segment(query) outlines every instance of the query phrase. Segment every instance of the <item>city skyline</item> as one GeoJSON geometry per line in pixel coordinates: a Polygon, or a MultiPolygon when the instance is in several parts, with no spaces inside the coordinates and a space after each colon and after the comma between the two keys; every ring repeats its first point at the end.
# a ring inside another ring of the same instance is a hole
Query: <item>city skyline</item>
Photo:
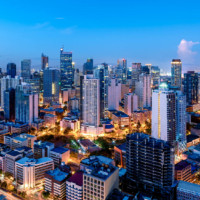
{"type": "Polygon", "coordinates": [[[85,2],[78,1],[74,2],[64,2],[62,6],[56,4],[48,1],[36,2],[33,4],[27,3],[22,5],[13,1],[9,2],[9,12],[7,12],[8,2],[1,2],[0,23],[1,28],[0,39],[1,43],[0,54],[0,67],[4,70],[9,62],[13,62],[17,64],[17,69],[20,69],[20,61],[24,59],[31,59],[32,64],[32,68],[41,69],[41,54],[43,53],[49,57],[49,66],[59,68],[59,49],[64,45],[65,51],[73,51],[73,60],[75,63],[75,67],[81,69],[87,58],[93,58],[95,65],[104,62],[117,65],[117,60],[121,58],[125,58],[129,68],[132,63],[140,62],[144,65],[149,62],[154,66],[158,66],[166,72],[170,72],[171,59],[181,59],[183,63],[183,72],[186,72],[191,67],[200,70],[198,54],[200,52],[199,37],[199,18],[197,10],[198,1],[192,1],[195,3],[187,6],[178,0],[172,4],[163,5],[156,1],[154,3],[146,2],[145,3],[128,1],[122,4],[120,1],[111,2],[102,1],[101,3],[89,1],[85,2]],[[70,8],[65,12],[65,7],[70,8]]]}

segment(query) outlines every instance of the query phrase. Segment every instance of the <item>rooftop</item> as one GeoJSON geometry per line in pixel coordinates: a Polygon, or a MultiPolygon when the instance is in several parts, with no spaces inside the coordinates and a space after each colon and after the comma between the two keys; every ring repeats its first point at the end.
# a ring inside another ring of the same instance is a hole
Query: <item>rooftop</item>
{"type": "Polygon", "coordinates": [[[199,136],[191,134],[192,135],[187,135],[187,143],[188,143],[194,140],[199,138],[199,136]]]}
{"type": "Polygon", "coordinates": [[[175,170],[181,170],[191,165],[187,162],[188,161],[183,160],[181,161],[175,165],[175,170]]]}
{"type": "Polygon", "coordinates": [[[86,158],[81,161],[81,163],[88,165],[94,164],[99,162],[102,163],[107,164],[107,165],[111,163],[113,160],[113,159],[103,156],[91,156],[88,158],[86,158]]]}
{"type": "Polygon", "coordinates": [[[118,112],[113,112],[112,114],[118,117],[128,117],[130,116],[121,111],[116,111],[118,112]]]}
{"type": "Polygon", "coordinates": [[[134,198],[134,196],[127,194],[117,189],[114,189],[109,195],[106,199],[107,200],[133,200],[134,198]]]}
{"type": "Polygon", "coordinates": [[[118,145],[115,147],[123,151],[126,151],[126,143],[122,143],[124,144],[118,145]]]}
{"type": "Polygon", "coordinates": [[[81,171],[79,171],[77,172],[70,177],[67,181],[70,182],[74,183],[79,186],[83,186],[83,173],[85,172],[81,171]]]}
{"type": "Polygon", "coordinates": [[[69,149],[62,147],[55,147],[57,148],[53,148],[51,151],[62,154],[68,151],[69,151],[69,149]]]}
{"type": "Polygon", "coordinates": [[[23,147],[20,147],[14,150],[17,151],[28,151],[33,149],[25,146],[21,146],[23,147]]]}
{"type": "Polygon", "coordinates": [[[96,146],[91,140],[87,139],[83,139],[79,141],[80,144],[85,147],[90,147],[88,146],[92,147],[90,146],[96,146]]]}
{"type": "Polygon", "coordinates": [[[50,170],[46,172],[45,173],[51,176],[53,176],[53,179],[58,181],[62,181],[66,179],[67,178],[69,174],[65,172],[63,172],[59,169],[57,168],[53,170],[50,170]]]}
{"type": "Polygon", "coordinates": [[[198,193],[200,193],[200,185],[188,182],[183,181],[179,181],[177,189],[183,189],[191,191],[198,193]]]}
{"type": "Polygon", "coordinates": [[[21,159],[15,162],[19,164],[26,165],[27,164],[28,165],[32,165],[44,163],[49,161],[53,161],[51,158],[45,157],[37,159],[29,158],[25,157],[21,159]]]}
{"type": "Polygon", "coordinates": [[[27,140],[27,138],[17,137],[14,138],[14,139],[22,142],[27,140]]]}
{"type": "Polygon", "coordinates": [[[17,151],[13,151],[15,150],[9,152],[5,155],[16,156],[17,156],[21,154],[22,153],[20,153],[17,151]]]}
{"type": "Polygon", "coordinates": [[[200,151],[200,144],[196,145],[198,146],[194,146],[196,147],[194,148],[196,151],[200,151]]]}

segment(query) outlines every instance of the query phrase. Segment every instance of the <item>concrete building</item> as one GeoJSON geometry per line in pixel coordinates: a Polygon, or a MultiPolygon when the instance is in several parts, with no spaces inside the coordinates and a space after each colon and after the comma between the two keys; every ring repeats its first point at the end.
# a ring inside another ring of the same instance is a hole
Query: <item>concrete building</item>
{"type": "Polygon", "coordinates": [[[124,100],[124,95],[129,93],[130,92],[129,89],[129,84],[121,84],[121,97],[120,102],[123,98],[124,100]]]}
{"type": "Polygon", "coordinates": [[[121,72],[122,76],[122,80],[121,81],[120,79],[121,83],[126,83],[127,79],[128,70],[127,65],[127,60],[125,59],[120,59],[118,60],[117,61],[117,69],[121,69],[122,71],[121,70],[122,74],[121,72]]]}
{"type": "Polygon", "coordinates": [[[116,124],[120,127],[126,127],[130,125],[131,117],[128,117],[130,116],[121,111],[111,111],[109,112],[113,114],[111,115],[112,117],[113,123],[116,124]]]}
{"type": "Polygon", "coordinates": [[[200,185],[198,185],[196,184],[183,181],[179,181],[178,183],[177,190],[177,200],[189,200],[187,199],[199,200],[200,198],[200,185]]]}
{"type": "Polygon", "coordinates": [[[29,79],[31,74],[31,60],[27,59],[23,60],[21,62],[21,77],[24,79],[29,79]]]}
{"type": "Polygon", "coordinates": [[[173,59],[171,63],[171,85],[175,87],[178,87],[181,91],[182,87],[182,63],[180,59],[173,59]]]}
{"type": "Polygon", "coordinates": [[[139,81],[136,81],[135,84],[135,93],[138,97],[138,107],[142,110],[144,108],[152,107],[151,106],[151,80],[150,75],[145,74],[141,74],[140,76],[139,74],[139,81]]]}
{"type": "Polygon", "coordinates": [[[86,63],[83,64],[83,73],[84,75],[89,74],[93,74],[93,59],[89,58],[88,58],[86,63]]]}
{"type": "Polygon", "coordinates": [[[122,168],[126,168],[126,143],[120,145],[114,146],[114,160],[116,165],[120,165],[122,168]]]}
{"type": "Polygon", "coordinates": [[[63,161],[66,165],[69,161],[70,157],[70,150],[66,148],[62,147],[57,147],[50,150],[50,158],[53,159],[55,166],[55,167],[59,167],[63,161]]]}
{"type": "Polygon", "coordinates": [[[33,149],[34,153],[34,158],[37,159],[45,157],[49,157],[50,159],[50,149],[51,151],[54,147],[54,143],[47,142],[43,142],[39,140],[36,140],[34,143],[33,149]]]}
{"type": "Polygon", "coordinates": [[[136,82],[140,81],[139,80],[139,76],[142,72],[142,67],[141,63],[132,63],[132,78],[131,76],[132,82],[132,86],[133,92],[135,90],[135,86],[136,82]]]}
{"type": "Polygon", "coordinates": [[[112,78],[110,81],[109,85],[108,86],[108,110],[119,110],[119,103],[121,100],[121,83],[119,83],[117,79],[112,78]]]}
{"type": "Polygon", "coordinates": [[[70,109],[71,111],[75,111],[75,112],[79,110],[79,99],[75,97],[74,97],[70,99],[70,109]]]}
{"type": "Polygon", "coordinates": [[[69,128],[73,130],[73,131],[77,131],[80,130],[80,121],[77,116],[66,116],[68,117],[64,117],[60,122],[60,127],[63,129],[69,128]]]}
{"type": "Polygon", "coordinates": [[[3,76],[5,77],[1,78],[1,108],[4,108],[4,91],[5,91],[10,88],[11,88],[15,89],[18,84],[21,84],[22,80],[22,79],[17,76],[15,78],[11,78],[8,74],[8,76],[3,76]]]}
{"type": "Polygon", "coordinates": [[[22,188],[32,188],[39,184],[43,183],[45,180],[45,172],[54,169],[54,164],[52,159],[46,157],[38,159],[34,159],[25,157],[17,161],[16,162],[15,169],[16,173],[15,177],[18,184],[22,186],[24,187],[22,188]]]}
{"type": "Polygon", "coordinates": [[[55,123],[57,122],[57,116],[52,114],[48,114],[50,113],[44,115],[44,117],[45,125],[49,127],[55,127],[55,123]]]}
{"type": "Polygon", "coordinates": [[[56,168],[56,169],[45,172],[45,191],[46,191],[50,192],[53,196],[58,197],[58,200],[66,200],[66,181],[69,175],[70,174],[61,171],[60,169],[56,168]]]}
{"type": "Polygon", "coordinates": [[[179,181],[180,180],[188,182],[190,182],[192,177],[191,170],[191,164],[184,160],[180,161],[179,163],[175,164],[175,179],[179,181]]]}
{"type": "Polygon", "coordinates": [[[145,121],[149,122],[151,119],[152,111],[147,109],[145,110],[133,111],[131,117],[132,115],[132,120],[134,123],[138,123],[138,121],[139,121],[141,125],[146,123],[145,122],[145,121]]]}
{"type": "Polygon", "coordinates": [[[82,200],[83,198],[83,173],[85,172],[81,171],[79,171],[77,172],[70,177],[66,182],[66,200],[74,200],[74,199],[78,200],[82,200]]]}
{"type": "Polygon", "coordinates": [[[125,94],[124,97],[124,111],[127,115],[131,116],[131,115],[133,111],[137,111],[138,109],[138,96],[132,93],[127,93],[129,94],[125,94]]]}

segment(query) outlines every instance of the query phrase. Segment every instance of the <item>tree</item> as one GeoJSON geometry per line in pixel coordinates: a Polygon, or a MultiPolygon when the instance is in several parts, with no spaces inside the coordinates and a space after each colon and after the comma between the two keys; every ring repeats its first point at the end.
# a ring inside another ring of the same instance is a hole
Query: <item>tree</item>
{"type": "Polygon", "coordinates": [[[7,186],[7,182],[5,180],[1,185],[1,187],[6,188],[7,186]]]}
{"type": "Polygon", "coordinates": [[[69,103],[66,101],[63,103],[66,105],[69,103]]]}
{"type": "Polygon", "coordinates": [[[0,170],[0,174],[2,174],[3,173],[1,168],[0,170]]]}
{"type": "Polygon", "coordinates": [[[66,135],[70,134],[72,130],[71,128],[67,127],[64,131],[63,133],[66,135]]]}
{"type": "Polygon", "coordinates": [[[137,125],[138,133],[140,128],[141,128],[141,124],[140,121],[137,122],[137,125]]]}
{"type": "Polygon", "coordinates": [[[64,106],[63,109],[65,113],[67,110],[67,106],[64,106]]]}
{"type": "Polygon", "coordinates": [[[11,178],[12,176],[12,174],[8,172],[5,172],[4,176],[8,178],[11,178]]]}
{"type": "Polygon", "coordinates": [[[48,191],[43,191],[42,195],[43,195],[44,198],[48,198],[50,196],[50,192],[48,191]]]}

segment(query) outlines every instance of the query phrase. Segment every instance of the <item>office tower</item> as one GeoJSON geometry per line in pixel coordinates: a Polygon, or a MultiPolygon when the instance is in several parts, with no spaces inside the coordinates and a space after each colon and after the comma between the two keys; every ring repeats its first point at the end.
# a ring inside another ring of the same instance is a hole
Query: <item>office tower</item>
{"type": "Polygon", "coordinates": [[[138,107],[142,110],[144,108],[152,107],[151,106],[151,80],[150,75],[142,74],[140,75],[139,76],[139,81],[136,81],[135,84],[135,93],[138,97],[138,107]]]}
{"type": "Polygon", "coordinates": [[[119,83],[117,79],[113,78],[111,79],[110,80],[108,86],[108,110],[119,110],[119,103],[121,100],[121,83],[119,83]]]}
{"type": "Polygon", "coordinates": [[[57,147],[50,150],[50,158],[53,159],[55,167],[59,167],[61,164],[62,163],[64,162],[66,165],[69,161],[70,157],[70,150],[66,148],[62,147],[58,147],[60,146],[57,147]]]}
{"type": "Polygon", "coordinates": [[[11,88],[10,88],[4,91],[4,116],[5,120],[12,121],[16,120],[15,119],[15,89],[11,88]]]}
{"type": "Polygon", "coordinates": [[[34,154],[34,158],[37,159],[45,157],[49,157],[50,159],[50,149],[51,151],[54,147],[54,143],[48,142],[43,142],[39,140],[35,140],[37,141],[34,141],[33,150],[34,154]]]}
{"type": "Polygon", "coordinates": [[[7,66],[7,75],[10,75],[12,77],[10,78],[15,78],[16,74],[16,64],[14,63],[8,63],[7,66]]]}
{"type": "Polygon", "coordinates": [[[44,86],[43,84],[44,91],[43,96],[44,100],[44,104],[49,104],[53,102],[59,102],[59,78],[60,78],[59,74],[59,70],[58,70],[54,68],[46,68],[48,69],[44,70],[44,73],[43,78],[44,76],[43,82],[44,86]]]}
{"type": "Polygon", "coordinates": [[[15,111],[16,121],[21,122],[32,124],[38,117],[38,93],[33,93],[30,85],[26,83],[22,83],[22,84],[17,86],[16,89],[15,107],[16,109],[15,111]]]}
{"type": "Polygon", "coordinates": [[[108,65],[105,63],[101,64],[103,65],[98,65],[96,69],[94,69],[94,78],[100,79],[99,80],[100,92],[100,119],[108,118],[108,65]]]}
{"type": "Polygon", "coordinates": [[[180,59],[173,59],[171,63],[171,85],[175,87],[178,87],[181,91],[182,87],[182,63],[180,59]]]}
{"type": "Polygon", "coordinates": [[[64,89],[71,88],[74,82],[74,69],[72,63],[72,52],[64,52],[64,48],[61,48],[60,51],[60,63],[61,79],[61,87],[62,91],[64,89]]]}
{"type": "Polygon", "coordinates": [[[15,78],[11,78],[8,74],[8,76],[2,78],[1,81],[1,108],[4,108],[4,91],[10,88],[11,88],[15,89],[18,84],[21,84],[22,81],[21,78],[20,78],[16,76],[15,78]]]}
{"type": "Polygon", "coordinates": [[[150,74],[151,72],[151,70],[152,64],[145,64],[145,66],[147,66],[149,70],[150,74]]]}
{"type": "Polygon", "coordinates": [[[24,79],[29,79],[31,74],[31,60],[24,60],[22,61],[21,62],[21,77],[24,79]]]}
{"type": "Polygon", "coordinates": [[[14,178],[15,176],[16,171],[15,169],[15,165],[16,161],[23,157],[23,154],[17,151],[11,151],[7,153],[6,152],[5,159],[5,172],[8,172],[13,175],[14,178]]]}
{"type": "Polygon", "coordinates": [[[178,155],[182,153],[182,152],[186,150],[186,99],[185,95],[182,94],[182,92],[178,91],[169,90],[167,85],[165,83],[161,83],[163,84],[160,84],[159,90],[154,90],[152,96],[152,136],[155,138],[170,142],[170,143],[174,144],[174,142],[178,143],[176,146],[179,148],[175,150],[177,155],[178,155]]]}
{"type": "Polygon", "coordinates": [[[43,88],[43,79],[44,71],[42,70],[41,69],[39,73],[40,79],[40,90],[42,93],[44,89],[43,88]]]}
{"type": "Polygon", "coordinates": [[[83,75],[88,74],[93,74],[93,59],[89,58],[88,58],[86,63],[84,63],[83,68],[83,75]]]}
{"type": "Polygon", "coordinates": [[[78,200],[82,200],[83,198],[83,173],[85,172],[81,171],[77,171],[79,172],[74,172],[76,173],[72,175],[66,182],[66,199],[69,200],[74,200],[74,199],[78,200]]]}
{"type": "Polygon", "coordinates": [[[84,75],[84,78],[82,82],[82,108],[81,112],[82,118],[82,125],[87,126],[92,126],[96,127],[99,126],[100,122],[100,80],[96,78],[95,79],[93,75],[84,75]]]}
{"type": "Polygon", "coordinates": [[[33,188],[37,185],[43,183],[45,180],[45,172],[49,170],[53,170],[54,169],[54,165],[53,160],[47,157],[38,159],[28,158],[29,157],[24,157],[17,161],[16,160],[16,165],[15,170],[16,168],[16,174],[15,178],[17,183],[25,188],[33,188]]]}
{"type": "Polygon", "coordinates": [[[119,81],[122,81],[122,83],[126,83],[128,71],[127,66],[127,60],[123,59],[119,59],[118,61],[117,59],[117,69],[121,69],[122,71],[122,80],[119,81]]]}
{"type": "Polygon", "coordinates": [[[131,79],[132,73],[132,69],[128,69],[127,74],[127,78],[128,80],[131,79]]]}
{"type": "MultiPolygon", "coordinates": [[[[91,198],[92,199],[106,199],[107,197],[114,188],[118,189],[119,187],[119,168],[116,167],[108,164],[104,162],[103,163],[98,161],[97,161],[95,157],[94,156],[95,164],[97,166],[91,165],[89,165],[89,166],[85,171],[83,175],[83,199],[86,199],[89,195],[91,198]],[[91,187],[91,183],[92,185],[94,187],[91,187]]],[[[106,157],[103,158],[106,159],[106,157]]]]}
{"type": "Polygon", "coordinates": [[[74,76],[74,86],[80,86],[80,76],[81,72],[80,74],[79,69],[75,69],[74,76]]]}
{"type": "Polygon", "coordinates": [[[40,89],[40,79],[38,78],[34,78],[32,79],[24,79],[24,82],[31,85],[32,91],[34,93],[38,93],[39,95],[40,89]]]}
{"type": "Polygon", "coordinates": [[[142,66],[142,73],[149,75],[150,74],[150,70],[148,66],[142,66]]]}
{"type": "Polygon", "coordinates": [[[126,159],[127,179],[125,183],[124,187],[128,187],[125,189],[131,193],[140,191],[144,191],[150,194],[152,194],[156,197],[160,199],[170,199],[166,196],[170,195],[170,188],[174,182],[174,148],[170,144],[170,143],[165,141],[153,138],[146,134],[140,133],[136,133],[132,134],[128,134],[126,138],[126,159]]]}
{"type": "Polygon", "coordinates": [[[156,66],[152,66],[151,69],[151,74],[150,72],[151,78],[151,85],[153,89],[158,89],[158,87],[160,83],[160,68],[156,66]]]}
{"type": "Polygon", "coordinates": [[[184,94],[186,95],[186,99],[187,105],[190,105],[198,103],[200,99],[199,96],[198,88],[199,82],[199,77],[198,73],[196,73],[193,71],[188,71],[188,72],[184,74],[184,94]]]}
{"type": "Polygon", "coordinates": [[[54,197],[58,197],[58,200],[66,200],[66,182],[69,176],[69,173],[62,172],[60,169],[56,168],[57,169],[46,171],[45,174],[45,191],[47,191],[51,193],[54,197]]]}
{"type": "Polygon", "coordinates": [[[132,87],[134,92],[135,88],[135,84],[138,80],[139,82],[139,76],[142,72],[142,68],[141,63],[132,63],[132,87]]]}
{"type": "Polygon", "coordinates": [[[132,93],[127,93],[129,94],[125,94],[124,97],[124,111],[127,115],[131,116],[133,111],[134,111],[138,110],[138,96],[132,93]]]}
{"type": "Polygon", "coordinates": [[[41,59],[41,69],[44,70],[48,68],[49,66],[49,60],[48,56],[45,56],[42,52],[41,59]]]}

